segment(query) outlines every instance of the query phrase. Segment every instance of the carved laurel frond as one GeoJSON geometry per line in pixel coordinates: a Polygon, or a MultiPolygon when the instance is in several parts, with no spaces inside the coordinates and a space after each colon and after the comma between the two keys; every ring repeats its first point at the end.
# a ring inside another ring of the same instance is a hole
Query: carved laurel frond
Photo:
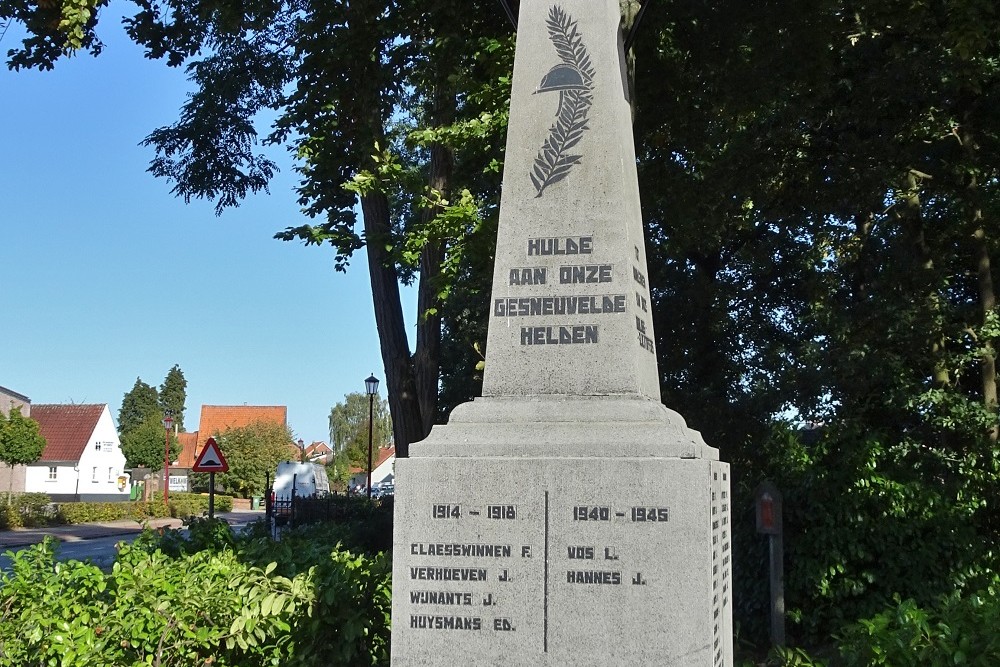
{"type": "Polygon", "coordinates": [[[588,53],[577,29],[577,24],[560,6],[556,5],[550,9],[547,21],[549,36],[561,61],[575,69],[580,74],[582,85],[578,88],[561,90],[556,120],[550,129],[549,134],[535,160],[530,177],[539,198],[543,193],[546,187],[563,179],[567,176],[572,166],[581,162],[582,156],[568,152],[581,141],[587,127],[587,115],[593,102],[593,80],[595,73],[588,53]]]}

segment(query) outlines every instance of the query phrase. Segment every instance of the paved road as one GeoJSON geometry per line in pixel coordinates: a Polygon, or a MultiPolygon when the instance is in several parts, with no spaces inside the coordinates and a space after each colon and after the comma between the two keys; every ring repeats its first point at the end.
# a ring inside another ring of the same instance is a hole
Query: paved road
{"type": "MultiPolygon", "coordinates": [[[[123,541],[130,542],[136,538],[141,531],[141,526],[136,521],[120,521],[96,524],[83,524],[72,526],[62,526],[40,529],[6,531],[0,532],[0,570],[9,571],[10,559],[3,552],[21,550],[39,542],[48,534],[61,540],[58,554],[59,560],[90,560],[100,567],[108,566],[113,563],[116,553],[115,545],[123,541]]],[[[235,530],[240,530],[249,523],[264,516],[262,511],[236,511],[217,515],[226,519],[235,530]]],[[[165,527],[181,528],[182,522],[177,519],[154,519],[148,523],[153,528],[165,527]]]]}

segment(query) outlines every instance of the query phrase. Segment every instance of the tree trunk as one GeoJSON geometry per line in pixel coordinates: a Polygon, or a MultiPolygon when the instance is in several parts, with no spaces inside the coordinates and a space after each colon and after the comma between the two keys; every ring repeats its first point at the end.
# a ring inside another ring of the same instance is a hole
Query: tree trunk
{"type": "Polygon", "coordinates": [[[390,237],[390,216],[388,202],[384,194],[377,191],[361,197],[362,211],[366,235],[368,260],[375,317],[386,378],[386,390],[393,423],[393,432],[397,458],[407,458],[409,443],[418,441],[424,437],[423,424],[400,299],[398,274],[385,246],[390,237]]]}
{"type": "MultiPolygon", "coordinates": [[[[989,253],[989,247],[980,199],[979,185],[975,169],[969,169],[970,177],[966,187],[972,209],[972,216],[974,260],[976,265],[977,284],[980,307],[981,324],[986,326],[996,307],[996,298],[989,253]]],[[[987,337],[981,341],[982,349],[980,360],[981,387],[984,407],[993,414],[993,421],[989,433],[990,439],[995,442],[1000,434],[1000,424],[997,420],[998,396],[994,339],[987,337]]],[[[967,122],[958,136],[970,166],[975,164],[977,156],[978,146],[967,122]]]]}
{"type": "Polygon", "coordinates": [[[941,308],[940,299],[933,280],[934,262],[931,250],[926,238],[920,198],[920,178],[912,169],[906,176],[907,192],[900,203],[898,210],[903,223],[907,226],[910,236],[914,258],[914,275],[917,279],[917,290],[925,290],[924,299],[927,309],[925,315],[929,320],[927,345],[930,354],[933,385],[938,388],[950,387],[951,381],[950,372],[945,361],[946,338],[937,321],[941,308]]]}
{"type": "MultiPolygon", "coordinates": [[[[414,364],[417,392],[421,413],[423,437],[429,433],[436,419],[439,386],[441,335],[442,329],[441,306],[438,296],[440,285],[438,280],[445,255],[446,245],[441,239],[432,234],[421,252],[419,271],[417,331],[414,364]]],[[[429,188],[440,193],[442,198],[448,199],[453,163],[453,153],[449,147],[436,142],[430,149],[430,163],[429,188]]],[[[454,96],[446,93],[439,89],[436,94],[430,120],[433,126],[445,125],[452,121],[455,102],[454,96]]],[[[438,212],[430,208],[423,212],[423,223],[427,226],[438,212]]]]}
{"type": "MultiPolygon", "coordinates": [[[[996,307],[996,299],[986,234],[982,221],[982,211],[977,209],[974,215],[979,225],[973,235],[976,257],[978,288],[982,322],[985,326],[996,307]]],[[[994,345],[992,338],[986,338],[983,342],[983,347],[980,364],[982,392],[984,406],[995,416],[990,431],[990,440],[997,441],[1000,434],[1000,426],[996,418],[998,406],[996,362],[994,345]]]]}

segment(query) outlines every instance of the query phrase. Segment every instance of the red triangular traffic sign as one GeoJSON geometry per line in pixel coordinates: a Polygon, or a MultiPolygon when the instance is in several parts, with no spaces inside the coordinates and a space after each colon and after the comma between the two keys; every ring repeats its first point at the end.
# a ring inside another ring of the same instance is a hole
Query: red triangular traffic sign
{"type": "Polygon", "coordinates": [[[214,438],[210,437],[206,442],[202,451],[199,455],[191,470],[194,472],[224,472],[228,471],[229,467],[227,462],[214,438]]]}

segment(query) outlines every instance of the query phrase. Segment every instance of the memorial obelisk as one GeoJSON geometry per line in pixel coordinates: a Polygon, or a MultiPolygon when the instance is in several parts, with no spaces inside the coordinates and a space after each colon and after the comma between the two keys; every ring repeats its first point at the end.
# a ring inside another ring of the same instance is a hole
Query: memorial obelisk
{"type": "Polygon", "coordinates": [[[729,468],[680,415],[660,404],[657,369],[618,0],[521,0],[482,398],[455,408],[447,425],[435,427],[427,439],[410,446],[411,457],[397,461],[393,560],[392,665],[647,665],[687,667],[731,667],[732,653],[729,468]]]}

